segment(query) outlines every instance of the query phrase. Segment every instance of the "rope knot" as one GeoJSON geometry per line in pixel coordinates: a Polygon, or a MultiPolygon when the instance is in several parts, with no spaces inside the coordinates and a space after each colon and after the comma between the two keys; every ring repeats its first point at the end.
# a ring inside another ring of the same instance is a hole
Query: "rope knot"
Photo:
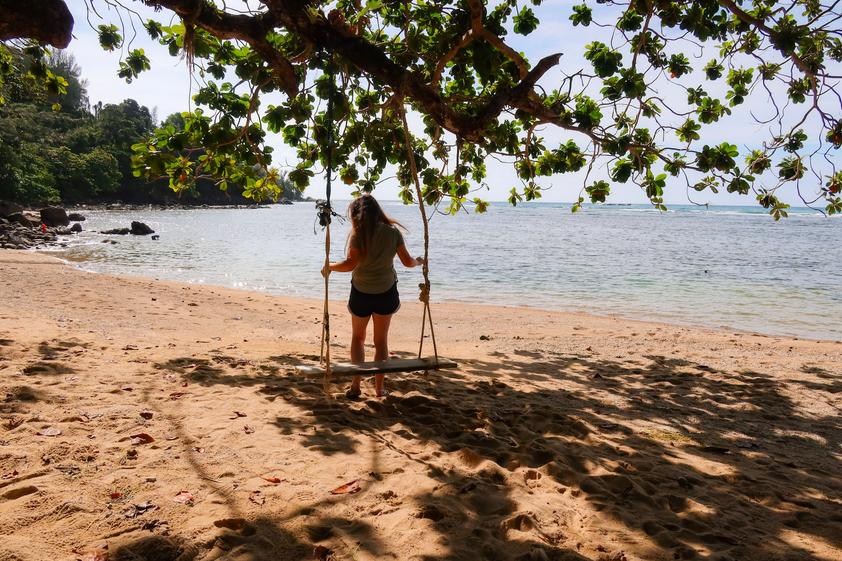
{"type": "Polygon", "coordinates": [[[430,287],[430,281],[426,281],[419,284],[419,301],[429,305],[430,287]]]}

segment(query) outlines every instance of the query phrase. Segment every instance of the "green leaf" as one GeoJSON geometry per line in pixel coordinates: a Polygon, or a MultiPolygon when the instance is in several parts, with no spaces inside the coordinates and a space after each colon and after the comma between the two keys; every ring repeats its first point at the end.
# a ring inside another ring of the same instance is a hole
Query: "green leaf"
{"type": "Polygon", "coordinates": [[[513,17],[514,25],[514,32],[522,35],[528,35],[537,28],[539,21],[532,10],[528,7],[523,7],[519,13],[513,17]]]}
{"type": "Polygon", "coordinates": [[[112,51],[118,48],[122,45],[122,37],[119,33],[116,25],[110,24],[100,24],[97,28],[100,46],[107,51],[112,51]]]}

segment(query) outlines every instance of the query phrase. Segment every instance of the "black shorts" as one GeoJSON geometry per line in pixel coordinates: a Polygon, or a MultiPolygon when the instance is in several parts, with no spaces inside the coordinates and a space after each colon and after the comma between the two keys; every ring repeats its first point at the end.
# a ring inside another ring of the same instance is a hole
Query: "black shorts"
{"type": "Polygon", "coordinates": [[[384,315],[390,315],[396,313],[400,307],[400,301],[396,282],[390,289],[385,292],[378,294],[371,294],[362,292],[356,289],[352,283],[348,305],[348,309],[354,316],[361,317],[368,317],[373,314],[384,315]]]}

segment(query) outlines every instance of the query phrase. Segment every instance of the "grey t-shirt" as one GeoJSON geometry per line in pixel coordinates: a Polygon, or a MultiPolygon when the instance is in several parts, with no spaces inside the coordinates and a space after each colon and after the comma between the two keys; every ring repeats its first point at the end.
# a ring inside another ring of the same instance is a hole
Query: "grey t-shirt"
{"type": "MultiPolygon", "coordinates": [[[[355,288],[361,292],[371,294],[378,294],[388,291],[398,279],[393,263],[398,247],[404,244],[403,236],[396,226],[379,222],[377,226],[366,253],[352,273],[352,282],[355,288]]],[[[359,245],[352,240],[352,245],[359,250],[359,245]]]]}

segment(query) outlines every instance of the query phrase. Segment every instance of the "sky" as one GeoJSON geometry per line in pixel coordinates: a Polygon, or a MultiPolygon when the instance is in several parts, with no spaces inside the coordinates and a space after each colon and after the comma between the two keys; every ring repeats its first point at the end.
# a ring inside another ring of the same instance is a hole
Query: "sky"
{"type": "MultiPolygon", "coordinates": [[[[160,121],[172,113],[187,111],[192,107],[191,97],[199,87],[191,83],[184,60],[170,56],[166,49],[149,39],[137,18],[129,18],[127,12],[116,10],[101,0],[93,0],[94,13],[89,10],[90,0],[69,0],[68,4],[75,19],[73,39],[68,49],[74,56],[87,83],[90,102],[117,103],[130,97],[154,111],[160,121]],[[122,52],[105,52],[100,48],[94,27],[102,23],[113,23],[126,30],[124,50],[142,47],[151,61],[152,69],[143,73],[130,84],[116,76],[122,52]],[[137,32],[132,31],[132,20],[137,32]]],[[[562,53],[561,64],[549,72],[540,84],[548,90],[560,83],[563,75],[591,65],[583,57],[586,44],[597,39],[609,45],[612,39],[610,30],[594,26],[573,28],[568,20],[574,1],[546,0],[541,6],[534,8],[541,22],[539,28],[527,37],[511,33],[505,38],[512,47],[524,53],[532,63],[551,53],[562,53]]],[[[767,125],[758,125],[753,116],[771,116],[768,98],[765,93],[752,96],[729,117],[704,131],[702,143],[716,144],[725,141],[735,144],[745,153],[763,139],[771,136],[767,125]]],[[[719,205],[756,205],[753,195],[700,193],[688,192],[684,181],[668,183],[664,199],[667,204],[707,203],[719,205]]],[[[486,200],[506,200],[511,187],[522,187],[510,164],[489,160],[487,186],[477,191],[477,195],[486,200]]],[[[539,184],[546,188],[541,200],[549,202],[574,202],[582,190],[583,172],[540,179],[539,184]]],[[[608,203],[648,203],[638,186],[628,184],[613,184],[608,203]]],[[[267,140],[275,149],[275,164],[283,169],[295,165],[295,153],[269,132],[267,140]]],[[[715,46],[695,47],[688,45],[687,55],[692,65],[702,67],[715,53],[715,46]]],[[[655,85],[662,99],[683,102],[686,95],[682,88],[663,80],[655,85]]],[[[583,147],[584,142],[555,127],[548,126],[541,133],[549,147],[573,138],[583,147]]],[[[143,19],[152,17],[167,25],[170,16],[163,12],[156,13],[139,2],[127,1],[126,5],[136,10],[143,19]]],[[[376,194],[383,199],[397,199],[397,181],[388,181],[378,187],[376,194]]],[[[793,187],[778,192],[782,200],[795,206],[803,206],[793,187]]],[[[304,194],[318,199],[324,192],[323,183],[316,178],[304,194]]],[[[699,73],[695,85],[704,85],[708,92],[724,98],[724,89],[718,90],[699,73]]],[[[610,7],[599,7],[592,3],[596,20],[610,21],[610,7]]],[[[807,195],[817,190],[819,181],[807,179],[801,188],[807,195]]],[[[590,180],[607,178],[606,169],[596,169],[590,180]]],[[[346,189],[349,193],[339,193],[337,198],[349,198],[351,189],[340,183],[339,189],[346,189]]],[[[417,117],[410,119],[410,127],[421,122],[417,117]]],[[[801,113],[792,110],[793,118],[801,113]]]]}

